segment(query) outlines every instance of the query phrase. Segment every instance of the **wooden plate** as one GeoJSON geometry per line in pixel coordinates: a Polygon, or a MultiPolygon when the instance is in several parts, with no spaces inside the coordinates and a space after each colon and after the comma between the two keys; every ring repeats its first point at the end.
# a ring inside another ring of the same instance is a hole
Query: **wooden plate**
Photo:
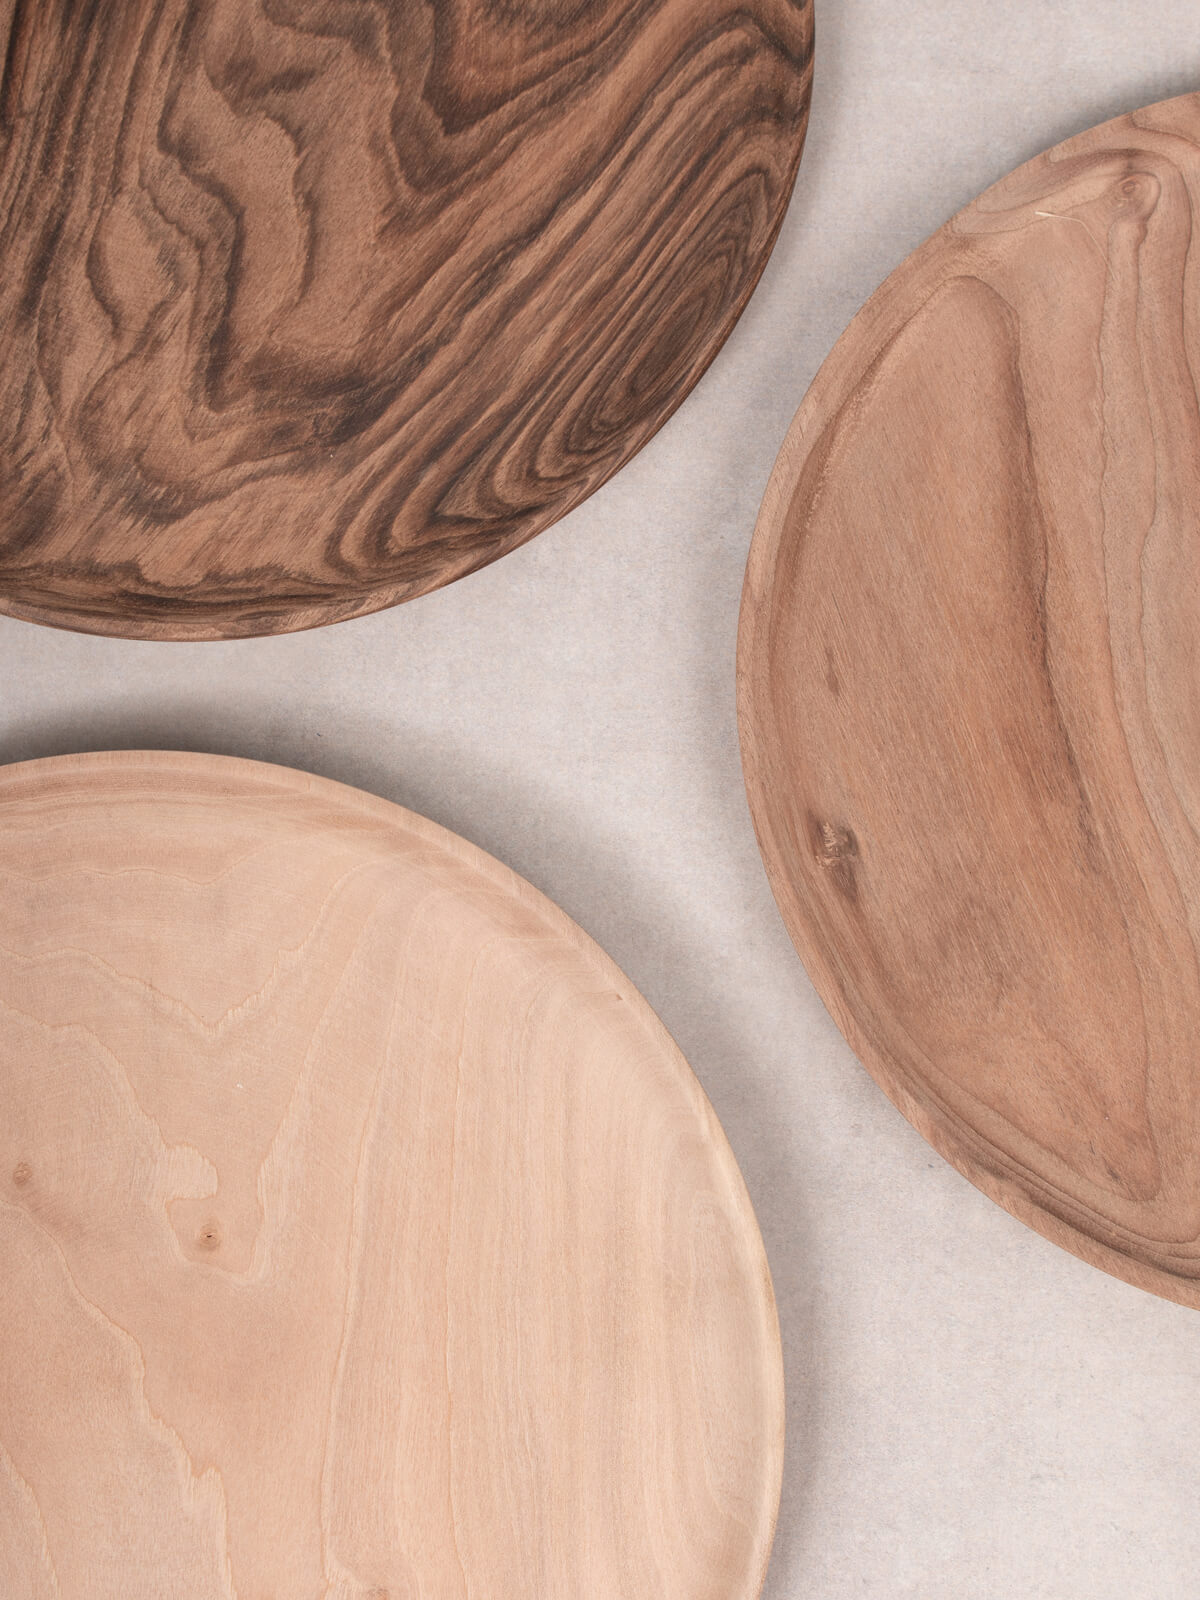
{"type": "Polygon", "coordinates": [[[0,1593],[38,1600],[110,1600],[519,1596],[736,1600],[759,1592],[780,1491],[782,1363],[767,1266],[746,1191],[710,1106],[679,1053],[637,992],[581,931],[530,886],[462,840],[388,803],[288,770],[214,757],[139,753],[44,760],[0,771],[0,879],[6,911],[0,963],[0,1274],[0,1593]]]}
{"type": "Polygon", "coordinates": [[[1040,156],[989,190],[905,261],[852,323],[808,393],[777,462],[754,539],[743,606],[739,677],[745,772],[759,839],[783,916],[817,986],[848,1039],[903,1112],[970,1179],[1048,1237],[1118,1276],[1194,1307],[1200,1304],[1200,539],[1200,254],[1200,97],[1189,95],[1116,120],[1040,156]]]}
{"type": "Polygon", "coordinates": [[[517,6],[450,0],[134,0],[103,13],[62,0],[10,0],[0,11],[0,610],[53,625],[146,638],[202,639],[293,630],[368,612],[431,590],[508,552],[575,507],[645,443],[689,392],[731,329],[769,256],[802,151],[811,85],[811,0],[530,0],[517,6]]]}

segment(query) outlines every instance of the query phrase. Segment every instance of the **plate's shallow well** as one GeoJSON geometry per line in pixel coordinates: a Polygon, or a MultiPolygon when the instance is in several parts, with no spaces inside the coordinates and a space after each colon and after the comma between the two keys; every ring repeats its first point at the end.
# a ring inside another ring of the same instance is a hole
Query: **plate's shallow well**
{"type": "Polygon", "coordinates": [[[0,961],[0,1223],[0,1594],[60,1600],[266,1600],[505,1597],[749,1600],[762,1581],[779,1489],[782,1418],[781,1358],[769,1279],[751,1208],[725,1139],[685,1062],[632,986],[573,924],[528,885],[463,841],[392,805],[287,770],[210,757],[130,754],[41,761],[0,771],[0,877],[6,914],[0,961]]]}
{"type": "Polygon", "coordinates": [[[1200,651],[1200,257],[1200,97],[1185,97],[1101,126],[1020,168],[950,222],[899,269],[851,324],[807,396],[780,455],[762,510],[746,578],[740,656],[740,706],[748,793],[773,886],[795,943],[842,1030],[901,1109],[967,1176],[1049,1237],[1123,1278],[1200,1306],[1200,651]]]}
{"type": "Polygon", "coordinates": [[[37,621],[115,634],[191,639],[290,630],[373,610],[434,588],[507,552],[575,506],[645,443],[691,388],[731,328],[766,261],[791,189],[807,123],[812,55],[811,0],[531,0],[515,6],[456,0],[134,0],[102,9],[51,0],[11,0],[0,12],[0,608],[37,621]]]}

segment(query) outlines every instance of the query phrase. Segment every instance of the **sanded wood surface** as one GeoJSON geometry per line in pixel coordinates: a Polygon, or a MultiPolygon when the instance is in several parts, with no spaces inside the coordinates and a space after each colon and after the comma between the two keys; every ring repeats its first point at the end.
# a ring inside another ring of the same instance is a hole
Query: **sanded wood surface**
{"type": "Polygon", "coordinates": [[[541,1600],[746,1600],[759,1592],[778,1500],[782,1444],[782,1364],[767,1265],[741,1176],[704,1095],[672,1042],[629,982],[559,910],[475,847],[390,804],[289,770],[206,756],[124,754],[48,760],[0,769],[0,1099],[0,1591],[7,1600],[443,1600],[507,1596],[541,1600]]]}
{"type": "Polygon", "coordinates": [[[693,386],[731,328],[766,261],[789,195],[807,126],[812,54],[811,0],[212,0],[125,0],[119,5],[0,0],[0,608],[25,618],[100,632],[191,639],[281,631],[333,621],[413,597],[490,562],[564,515],[644,444],[693,386]]]}
{"type": "Polygon", "coordinates": [[[1170,101],[1095,129],[1020,168],[956,217],[902,265],[851,324],[805,399],[775,468],[755,536],[744,595],[739,678],[745,773],[760,843],[786,923],[821,994],[857,1052],[906,1115],[968,1177],[1050,1238],[1121,1277],[1193,1306],[1200,1305],[1200,425],[1200,257],[1200,96],[1170,101]]]}

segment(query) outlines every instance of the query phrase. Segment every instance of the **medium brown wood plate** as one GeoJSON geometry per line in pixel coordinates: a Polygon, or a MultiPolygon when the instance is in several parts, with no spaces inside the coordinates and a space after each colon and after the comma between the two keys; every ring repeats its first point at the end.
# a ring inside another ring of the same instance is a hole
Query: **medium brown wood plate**
{"type": "Polygon", "coordinates": [[[1049,1238],[1118,1276],[1191,1306],[1200,1306],[1200,441],[1200,97],[1189,95],[1119,119],[1071,140],[1015,171],[947,224],[894,273],[851,324],[805,398],[777,462],[754,538],[743,603],[738,675],[747,793],[772,884],[792,937],[839,1027],[903,1113],[971,1180],[1049,1238]]]}
{"type": "Polygon", "coordinates": [[[783,1428],[781,1352],[767,1266],[747,1193],[712,1110],[680,1054],[632,985],[578,928],[525,882],[457,837],[386,802],[284,769],[202,755],[124,754],[46,760],[0,769],[0,873],[6,922],[0,945],[0,1223],[0,1594],[52,1600],[373,1600],[436,1596],[747,1600],[760,1590],[779,1493],[783,1428]]]}
{"type": "Polygon", "coordinates": [[[58,0],[9,0],[0,12],[0,610],[53,625],[145,638],[201,639],[287,631],[358,615],[416,596],[493,561],[564,515],[629,459],[683,400],[727,336],[763,268],[784,213],[803,145],[811,83],[811,0],[251,0],[132,0],[99,9],[58,0]]]}

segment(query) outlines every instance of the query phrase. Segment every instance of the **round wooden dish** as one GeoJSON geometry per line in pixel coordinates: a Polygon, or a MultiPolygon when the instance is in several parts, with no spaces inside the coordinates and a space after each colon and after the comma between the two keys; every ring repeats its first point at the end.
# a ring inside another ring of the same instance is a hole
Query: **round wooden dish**
{"type": "Polygon", "coordinates": [[[0,876],[6,914],[0,968],[0,1270],[5,1296],[0,1368],[0,1594],[90,1600],[519,1596],[749,1600],[762,1582],[779,1494],[783,1420],[780,1346],[767,1265],[739,1170],[699,1085],[643,999],[586,936],[530,886],[470,845],[394,805],[284,769],[207,756],[132,753],[39,761],[0,770],[0,876]]]}
{"type": "Polygon", "coordinates": [[[968,1178],[1048,1237],[1118,1276],[1189,1305],[1200,1306],[1200,652],[1200,410],[1195,377],[1200,368],[1200,97],[1186,96],[1110,122],[1024,165],[952,220],[898,269],[851,324],[805,398],[771,478],[751,553],[743,606],[738,681],[748,795],[771,881],[793,939],[841,1029],[900,1109],[968,1178]]]}
{"type": "Polygon", "coordinates": [[[560,518],[631,458],[683,400],[727,336],[763,268],[782,218],[804,142],[811,82],[812,0],[532,0],[517,6],[462,0],[133,0],[101,11],[57,0],[12,0],[0,10],[0,610],[52,625],[153,639],[203,639],[287,631],[358,615],[416,596],[491,562],[560,518]]]}

